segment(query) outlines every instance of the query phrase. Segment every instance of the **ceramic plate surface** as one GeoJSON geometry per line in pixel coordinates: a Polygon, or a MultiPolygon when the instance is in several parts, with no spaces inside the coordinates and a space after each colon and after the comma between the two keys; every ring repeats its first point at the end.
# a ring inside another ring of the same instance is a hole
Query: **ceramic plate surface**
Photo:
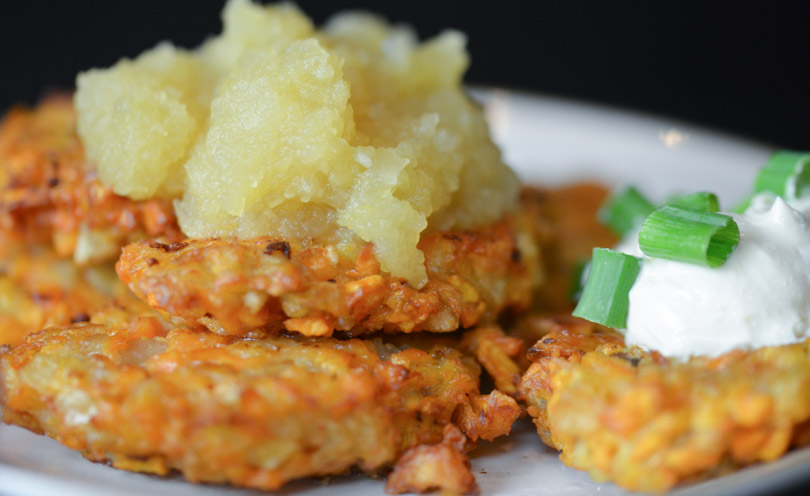
{"type": "MultiPolygon", "coordinates": [[[[743,197],[771,150],[764,146],[683,123],[548,97],[488,89],[473,92],[484,104],[495,140],[503,148],[505,160],[528,182],[556,185],[582,180],[598,180],[610,186],[633,182],[654,199],[662,199],[675,192],[702,190],[716,191],[724,207],[732,206],[743,197]]],[[[257,495],[262,493],[219,486],[189,484],[178,478],[165,478],[124,472],[84,460],[80,455],[47,438],[38,436],[19,428],[0,425],[0,494],[5,496],[76,495],[89,496],[215,496],[257,495]]],[[[472,456],[473,469],[484,495],[564,495],[585,494],[616,495],[627,494],[612,484],[596,484],[584,473],[561,465],[555,452],[543,446],[527,419],[521,419],[508,439],[492,443],[482,442],[472,456]]],[[[776,462],[750,468],[735,474],[674,491],[677,495],[764,494],[807,479],[810,469],[810,450],[799,450],[776,462]]],[[[289,484],[279,494],[306,496],[363,496],[384,494],[383,482],[360,476],[332,478],[329,482],[307,480],[289,484]]]]}

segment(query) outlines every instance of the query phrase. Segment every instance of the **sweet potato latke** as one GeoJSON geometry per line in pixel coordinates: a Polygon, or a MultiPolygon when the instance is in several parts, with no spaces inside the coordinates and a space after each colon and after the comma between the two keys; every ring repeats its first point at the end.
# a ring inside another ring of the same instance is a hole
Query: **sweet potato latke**
{"type": "Polygon", "coordinates": [[[137,202],[115,195],[110,188],[99,182],[93,169],[86,162],[82,146],[76,133],[72,99],[68,96],[52,96],[33,109],[16,108],[10,111],[0,125],[0,233],[7,241],[22,243],[44,243],[52,245],[58,255],[72,257],[79,265],[117,259],[122,245],[146,237],[161,237],[170,242],[178,240],[180,235],[170,201],[156,200],[137,202]]]}
{"type": "Polygon", "coordinates": [[[69,256],[79,265],[116,259],[122,246],[138,240],[150,240],[127,247],[117,267],[122,278],[143,299],[160,310],[194,324],[199,321],[218,333],[242,334],[258,326],[277,324],[307,335],[329,335],[336,329],[356,335],[380,329],[397,332],[433,331],[445,332],[492,320],[505,308],[522,309],[529,304],[532,285],[542,278],[531,231],[534,221],[527,219],[528,209],[514,217],[475,231],[443,231],[424,235],[419,248],[425,252],[429,283],[419,291],[382,271],[369,243],[353,260],[339,255],[335,246],[262,238],[247,241],[230,239],[182,240],[169,200],[134,201],[114,194],[97,180],[94,169],[86,163],[75,129],[75,117],[69,97],[51,97],[32,110],[18,109],[11,111],[0,127],[0,235],[21,246],[50,245],[58,256],[69,256]]]}
{"type": "MultiPolygon", "coordinates": [[[[176,328],[167,333],[155,319],[146,318],[126,329],[83,324],[31,334],[23,345],[4,352],[0,360],[5,421],[51,436],[95,461],[106,461],[119,468],[162,474],[176,468],[190,481],[225,483],[274,490],[290,479],[342,473],[354,466],[372,473],[391,464],[410,448],[441,443],[447,426],[457,425],[471,439],[506,434],[520,411],[515,401],[504,395],[481,396],[478,391],[478,367],[456,350],[436,345],[429,352],[374,340],[258,336],[246,339],[176,328]]],[[[425,472],[425,466],[410,464],[399,469],[425,472]]],[[[430,487],[445,487],[440,476],[426,483],[430,487]]],[[[468,474],[450,474],[448,480],[470,480],[468,474]]],[[[447,464],[447,470],[457,470],[465,464],[447,464]]]]}
{"type": "Polygon", "coordinates": [[[611,480],[628,489],[652,492],[664,491],[681,482],[719,475],[756,462],[775,460],[793,446],[809,444],[810,437],[810,341],[794,345],[733,352],[714,358],[694,358],[684,363],[669,361],[658,354],[625,347],[621,336],[611,331],[581,324],[577,330],[559,329],[551,332],[530,349],[529,356],[534,362],[522,379],[521,390],[542,439],[548,445],[561,450],[561,459],[565,464],[587,471],[598,481],[611,480]]]}
{"type": "Polygon", "coordinates": [[[536,263],[523,253],[511,221],[503,221],[490,227],[468,232],[437,232],[423,236],[419,247],[425,254],[429,281],[421,290],[415,289],[404,280],[382,272],[369,244],[353,261],[340,257],[335,246],[309,245],[267,238],[249,240],[227,239],[197,239],[169,245],[147,241],[127,246],[117,265],[118,276],[141,298],[157,309],[192,324],[200,322],[219,334],[243,334],[259,326],[274,325],[311,336],[327,336],[338,330],[357,335],[378,330],[409,333],[419,331],[448,332],[482,322],[492,322],[504,308],[522,309],[528,307],[536,263]]]}

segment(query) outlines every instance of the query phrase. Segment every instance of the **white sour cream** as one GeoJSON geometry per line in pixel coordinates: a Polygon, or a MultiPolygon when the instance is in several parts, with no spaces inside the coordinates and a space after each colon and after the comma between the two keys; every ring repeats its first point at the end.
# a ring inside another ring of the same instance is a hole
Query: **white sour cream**
{"type": "MultiPolygon", "coordinates": [[[[796,202],[792,206],[771,195],[758,195],[744,215],[730,214],[737,222],[740,232],[740,243],[723,266],[715,269],[667,260],[646,258],[629,296],[629,311],[625,333],[626,343],[661,352],[666,356],[682,359],[698,355],[716,356],[737,348],[748,349],[799,342],[810,335],[810,214],[810,201],[796,202]]],[[[634,239],[626,239],[617,249],[639,256],[636,231],[634,239]]]]}

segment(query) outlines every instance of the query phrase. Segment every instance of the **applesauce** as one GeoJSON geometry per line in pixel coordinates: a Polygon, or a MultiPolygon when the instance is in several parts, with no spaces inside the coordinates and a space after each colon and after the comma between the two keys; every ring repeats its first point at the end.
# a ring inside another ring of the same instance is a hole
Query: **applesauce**
{"type": "Polygon", "coordinates": [[[468,63],[463,34],[450,30],[422,43],[408,27],[394,26],[366,13],[339,14],[319,30],[292,4],[261,6],[245,0],[230,0],[223,11],[224,32],[191,51],[163,43],[132,60],[121,60],[111,68],[91,70],[78,75],[76,101],[79,134],[100,178],[118,194],[135,199],[174,198],[179,224],[187,237],[253,237],[267,235],[336,245],[345,256],[353,256],[364,243],[371,242],[382,269],[420,288],[427,280],[423,255],[416,245],[425,230],[467,229],[495,222],[516,205],[519,184],[513,172],[503,163],[479,108],[465,95],[461,80],[468,63]]]}

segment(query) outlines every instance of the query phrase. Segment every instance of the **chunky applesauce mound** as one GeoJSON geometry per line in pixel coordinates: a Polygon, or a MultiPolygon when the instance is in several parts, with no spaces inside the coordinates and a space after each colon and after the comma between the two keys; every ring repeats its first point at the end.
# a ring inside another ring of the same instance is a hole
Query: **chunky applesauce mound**
{"type": "Polygon", "coordinates": [[[242,0],[229,0],[223,14],[224,32],[192,52],[164,43],[132,60],[122,60],[111,68],[86,72],[78,76],[76,100],[79,133],[102,181],[112,186],[116,193],[135,199],[174,198],[181,229],[190,237],[235,236],[242,238],[269,236],[336,244],[350,256],[357,253],[363,242],[372,242],[383,269],[420,287],[426,282],[424,256],[416,246],[424,230],[466,229],[495,222],[517,203],[518,179],[502,162],[479,109],[465,95],[460,80],[468,62],[463,34],[449,31],[421,44],[412,31],[361,13],[338,15],[317,31],[307,17],[290,4],[264,7],[242,0]]]}

